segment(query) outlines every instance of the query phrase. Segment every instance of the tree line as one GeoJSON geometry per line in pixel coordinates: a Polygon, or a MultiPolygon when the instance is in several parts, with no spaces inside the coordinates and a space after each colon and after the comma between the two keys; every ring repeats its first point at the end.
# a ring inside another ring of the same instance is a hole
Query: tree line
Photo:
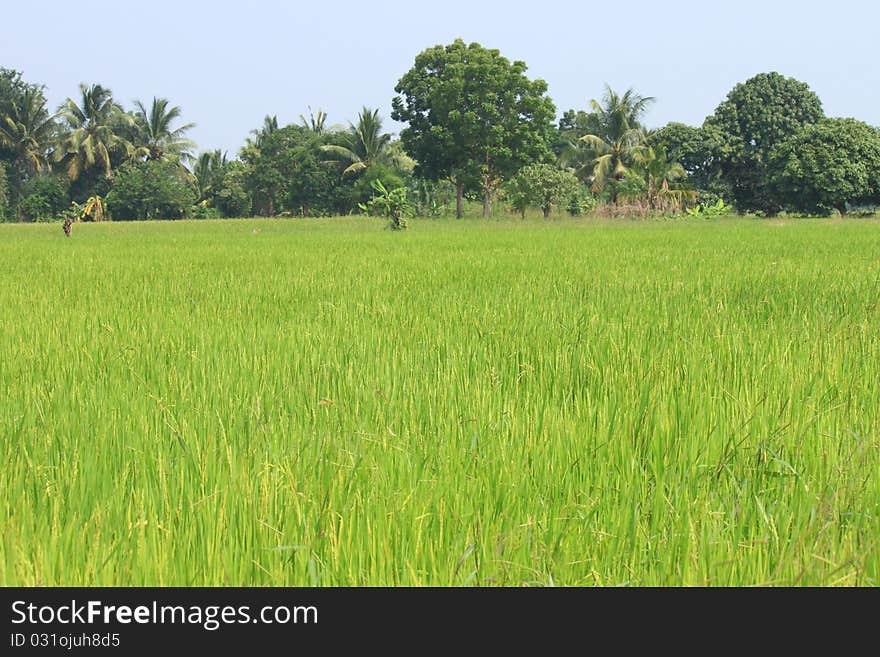
{"type": "Polygon", "coordinates": [[[488,217],[497,202],[519,213],[538,207],[547,218],[553,212],[627,214],[699,212],[731,204],[737,212],[770,216],[783,212],[824,215],[880,206],[880,129],[851,118],[826,118],[820,100],[807,84],[771,71],[737,84],[700,127],[673,122],[653,131],[644,125],[644,115],[655,100],[630,89],[620,93],[608,87],[585,108],[565,111],[559,119],[545,81],[528,77],[525,62],[507,60],[498,50],[459,40],[422,51],[394,89],[391,118],[405,125],[398,139],[383,130],[383,116],[366,106],[346,128],[327,125],[327,113],[320,109],[285,127],[268,115],[234,157],[218,150],[197,153],[181,109],[160,96],[125,109],[101,84],[80,85],[79,94],[52,111],[47,105],[43,86],[25,81],[21,72],[0,67],[0,219],[18,221],[46,220],[97,205],[116,220],[272,216],[324,216],[366,212],[394,201],[421,216],[463,215],[470,200],[488,217]],[[382,203],[375,202],[378,189],[385,195],[382,203]]]}

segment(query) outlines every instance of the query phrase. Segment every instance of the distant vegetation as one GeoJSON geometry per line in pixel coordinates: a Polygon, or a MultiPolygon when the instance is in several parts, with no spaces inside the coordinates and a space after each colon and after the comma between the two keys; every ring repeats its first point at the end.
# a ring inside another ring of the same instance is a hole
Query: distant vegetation
{"type": "Polygon", "coordinates": [[[621,93],[608,87],[584,109],[569,109],[559,117],[544,80],[528,78],[526,63],[506,60],[498,51],[458,40],[422,51],[394,89],[392,118],[405,124],[399,139],[383,130],[383,118],[375,108],[364,107],[347,129],[328,128],[326,111],[309,112],[298,124],[283,126],[270,114],[237,154],[196,150],[181,108],[161,97],[135,102],[128,111],[101,84],[81,84],[77,94],[57,108],[48,108],[42,85],[24,80],[21,72],[0,67],[0,221],[34,221],[60,218],[76,204],[98,196],[106,201],[107,216],[115,220],[273,216],[328,216],[370,211],[378,182],[388,193],[401,189],[416,216],[464,215],[469,202],[479,203],[484,218],[498,205],[519,214],[533,208],[550,217],[551,212],[623,214],[679,213],[693,209],[715,207],[719,199],[738,212],[772,216],[783,212],[813,214],[847,213],[880,205],[880,130],[853,119],[826,118],[820,100],[807,84],[775,73],[762,73],[736,86],[701,127],[672,123],[652,131],[644,125],[644,114],[656,100],[630,89],[621,93]]]}

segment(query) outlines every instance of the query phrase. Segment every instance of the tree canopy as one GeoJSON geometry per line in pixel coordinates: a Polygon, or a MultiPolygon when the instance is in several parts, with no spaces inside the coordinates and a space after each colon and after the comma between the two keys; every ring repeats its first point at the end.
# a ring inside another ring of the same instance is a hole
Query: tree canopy
{"type": "Polygon", "coordinates": [[[495,50],[458,39],[451,44],[430,48],[417,55],[413,66],[399,81],[395,88],[392,118],[408,124],[400,134],[405,150],[417,161],[416,174],[432,180],[452,179],[457,187],[457,216],[462,216],[462,197],[466,186],[478,185],[483,195],[483,214],[488,217],[492,192],[506,178],[525,165],[550,158],[554,134],[553,125],[555,106],[547,94],[547,84],[542,79],[530,80],[525,74],[527,67],[522,61],[511,62],[495,50]]]}
{"type": "Polygon", "coordinates": [[[391,117],[404,124],[399,138],[384,129],[379,108],[364,106],[346,128],[330,123],[324,109],[299,115],[297,124],[284,125],[275,114],[267,114],[236,154],[207,149],[198,157],[183,110],[158,94],[125,110],[105,85],[85,84],[54,113],[47,107],[44,86],[27,82],[21,72],[0,67],[0,220],[54,219],[72,203],[108,196],[108,209],[122,217],[157,217],[163,207],[175,217],[215,218],[255,214],[286,217],[346,214],[370,207],[379,189],[402,199],[419,215],[435,217],[449,213],[454,200],[456,217],[464,216],[465,202],[489,216],[496,191],[519,212],[536,205],[547,215],[564,204],[570,214],[592,211],[609,216],[678,213],[728,212],[732,201],[737,212],[771,215],[784,211],[821,214],[880,205],[877,192],[876,129],[851,119],[825,119],[820,100],[805,83],[771,71],[737,84],[700,127],[673,122],[653,131],[644,118],[655,99],[631,88],[619,93],[606,84],[602,95],[583,108],[566,110],[555,123],[555,108],[543,80],[529,78],[525,62],[508,60],[497,50],[460,40],[422,50],[395,86],[391,117]],[[148,192],[158,195],[154,204],[143,196],[148,192]]]}
{"type": "Polygon", "coordinates": [[[795,211],[812,214],[828,214],[834,209],[845,215],[850,207],[864,205],[880,205],[880,130],[853,119],[825,119],[815,124],[806,126],[772,151],[769,168],[772,172],[769,184],[771,191],[786,207],[795,211]]]}
{"type": "Polygon", "coordinates": [[[767,187],[768,175],[767,165],[770,153],[775,147],[794,135],[804,126],[817,122],[824,117],[820,100],[807,84],[774,72],[759,74],[741,84],[737,84],[715,111],[704,123],[708,129],[716,128],[723,139],[718,151],[723,177],[730,187],[737,209],[742,212],[759,211],[773,215],[783,208],[767,187]]]}

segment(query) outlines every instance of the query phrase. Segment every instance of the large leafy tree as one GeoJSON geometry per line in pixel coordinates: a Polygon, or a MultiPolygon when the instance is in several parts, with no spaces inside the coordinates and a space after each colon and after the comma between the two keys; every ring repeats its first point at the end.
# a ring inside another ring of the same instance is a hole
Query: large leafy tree
{"type": "Polygon", "coordinates": [[[547,84],[541,79],[531,80],[525,75],[527,68],[522,61],[511,62],[494,49],[487,49],[476,43],[466,44],[460,39],[448,45],[430,48],[417,55],[413,66],[399,81],[395,88],[398,95],[393,100],[392,119],[409,124],[400,134],[405,149],[417,162],[415,173],[430,180],[450,179],[455,183],[457,192],[456,216],[462,217],[462,200],[465,187],[478,184],[483,194],[483,216],[489,216],[492,191],[505,179],[527,164],[544,160],[550,155],[555,133],[553,126],[555,106],[546,94],[547,84]]]}
{"type": "Polygon", "coordinates": [[[711,116],[706,119],[704,127],[717,129],[724,142],[718,152],[723,178],[730,187],[737,210],[741,212],[759,211],[771,215],[782,209],[781,203],[772,194],[767,185],[769,174],[767,167],[769,155],[775,147],[796,134],[805,126],[819,121],[824,115],[820,100],[807,84],[774,72],[757,75],[743,83],[736,85],[711,116]]]}
{"type": "Polygon", "coordinates": [[[131,145],[114,130],[114,124],[118,125],[119,118],[123,115],[121,107],[113,100],[111,91],[97,84],[89,86],[80,84],[81,99],[79,103],[70,98],[61,106],[60,115],[69,131],[61,147],[55,151],[56,159],[65,163],[68,175],[72,181],[76,181],[84,172],[101,175],[108,178],[112,177],[112,166],[111,155],[113,151],[130,151],[131,145]]]}
{"type": "Polygon", "coordinates": [[[792,210],[813,214],[828,214],[834,209],[845,215],[849,207],[864,205],[880,205],[880,131],[856,119],[823,119],[815,124],[806,126],[771,152],[768,165],[771,174],[769,182],[770,191],[784,206],[792,210]]]}
{"type": "Polygon", "coordinates": [[[645,134],[641,119],[648,106],[654,101],[654,97],[643,97],[630,88],[621,95],[607,85],[601,102],[595,99],[590,102],[593,118],[591,122],[597,130],[595,133],[585,134],[579,138],[591,155],[591,169],[590,178],[594,192],[600,192],[609,187],[611,202],[616,203],[619,182],[623,180],[637,153],[645,145],[645,134]]]}
{"type": "Polygon", "coordinates": [[[185,133],[194,127],[194,123],[188,123],[174,127],[174,123],[180,119],[182,112],[180,106],[169,106],[168,99],[154,97],[149,109],[140,101],[135,102],[134,119],[138,138],[137,151],[149,160],[188,161],[192,159],[191,152],[195,146],[194,142],[186,137],[185,133]]]}
{"type": "Polygon", "coordinates": [[[0,144],[14,152],[14,170],[16,209],[17,218],[21,219],[22,186],[28,174],[42,171],[48,166],[47,155],[50,142],[54,135],[55,129],[54,117],[50,116],[46,108],[46,101],[41,91],[34,87],[26,87],[19,97],[12,100],[8,107],[7,113],[0,115],[0,144]]]}

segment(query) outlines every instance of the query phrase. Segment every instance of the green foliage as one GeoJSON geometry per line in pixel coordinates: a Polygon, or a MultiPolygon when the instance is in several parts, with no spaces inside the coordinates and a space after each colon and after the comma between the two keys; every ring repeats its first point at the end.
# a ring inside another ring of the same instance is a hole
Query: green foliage
{"type": "Polygon", "coordinates": [[[358,206],[362,203],[369,202],[376,190],[374,183],[379,180],[384,187],[391,190],[404,187],[406,186],[404,178],[391,168],[380,163],[376,163],[369,168],[365,173],[352,183],[350,192],[353,203],[358,206]]]}
{"type": "Polygon", "coordinates": [[[222,187],[224,174],[227,161],[225,154],[218,149],[211,152],[203,152],[196,158],[193,168],[193,174],[198,202],[205,201],[211,203],[216,195],[222,187]]]}
{"type": "Polygon", "coordinates": [[[618,187],[625,182],[627,172],[646,141],[641,118],[649,105],[654,101],[654,97],[643,97],[630,88],[622,96],[606,85],[606,90],[601,102],[595,99],[591,100],[592,113],[584,121],[584,125],[594,127],[596,132],[579,137],[578,142],[585,156],[587,166],[580,169],[581,177],[590,180],[592,191],[600,193],[608,188],[612,204],[617,202],[618,187]]]}
{"type": "Polygon", "coordinates": [[[352,186],[359,184],[361,180],[378,174],[384,168],[378,162],[374,162],[359,176],[355,176],[355,180],[344,179],[335,167],[325,164],[320,149],[324,138],[332,138],[332,134],[322,138],[317,134],[311,140],[295,148],[293,152],[294,160],[292,177],[288,182],[287,194],[284,198],[284,209],[298,216],[326,216],[347,212],[354,202],[352,198],[352,186]]]}
{"type": "Polygon", "coordinates": [[[214,192],[213,202],[216,208],[221,212],[223,217],[242,217],[250,215],[252,211],[252,198],[247,188],[248,169],[246,165],[238,160],[224,163],[222,179],[219,183],[219,188],[214,192]]]}
{"type": "Polygon", "coordinates": [[[182,109],[177,106],[169,107],[168,99],[154,97],[149,109],[140,101],[135,101],[134,123],[136,130],[135,154],[150,160],[166,159],[175,163],[191,160],[191,152],[196,144],[184,136],[194,126],[192,122],[174,128],[172,124],[182,116],[182,109]]]}
{"type": "Polygon", "coordinates": [[[0,161],[0,222],[7,221],[9,208],[8,185],[6,167],[4,162],[0,161]]]}
{"type": "MultiPolygon", "coordinates": [[[[38,85],[28,83],[23,80],[21,72],[14,70],[0,67],[0,130],[6,124],[5,117],[12,116],[31,103],[26,102],[26,96],[43,95],[43,88],[38,85]]],[[[11,165],[17,158],[16,148],[12,144],[6,143],[0,137],[0,161],[4,161],[11,165]]]]}
{"type": "Polygon", "coordinates": [[[742,212],[758,211],[770,215],[783,209],[779,199],[775,198],[767,186],[769,175],[767,168],[770,153],[775,147],[799,132],[803,126],[817,122],[824,116],[820,100],[805,83],[774,73],[760,74],[735,87],[704,124],[709,129],[716,129],[723,142],[717,151],[723,178],[730,188],[737,210],[742,212]]]}
{"type": "Polygon", "coordinates": [[[526,209],[532,205],[541,208],[544,218],[549,218],[552,208],[562,203],[568,204],[571,199],[577,195],[581,185],[572,172],[547,164],[535,164],[524,167],[511,178],[505,186],[506,197],[514,209],[524,218],[526,209]]]}
{"type": "Polygon", "coordinates": [[[329,169],[322,167],[318,152],[322,143],[321,136],[301,126],[294,125],[278,128],[276,122],[267,121],[257,140],[242,149],[241,156],[246,165],[246,189],[253,199],[254,208],[259,215],[273,216],[285,210],[293,210],[306,215],[310,213],[310,202],[315,191],[329,181],[329,169]]]}
{"type": "Polygon", "coordinates": [[[32,177],[24,185],[22,190],[21,211],[21,219],[27,221],[45,221],[54,219],[62,215],[69,205],[68,195],[70,184],[66,176],[45,174],[32,177]]]}
{"type": "Polygon", "coordinates": [[[194,219],[219,219],[224,217],[220,209],[203,203],[199,203],[193,206],[192,206],[188,213],[188,216],[194,219]]]}
{"type": "Polygon", "coordinates": [[[60,148],[55,150],[55,161],[63,163],[71,180],[76,181],[83,174],[90,173],[111,178],[113,169],[112,156],[114,151],[130,152],[132,145],[120,135],[120,124],[131,122],[130,118],[113,99],[111,91],[97,84],[89,86],[80,84],[80,99],[79,103],[69,97],[61,110],[61,116],[68,131],[60,148]]]}
{"type": "Polygon", "coordinates": [[[68,209],[64,210],[60,215],[71,222],[89,221],[96,222],[102,221],[106,218],[104,202],[100,196],[96,195],[88,199],[82,204],[73,201],[68,209]]]}
{"type": "Polygon", "coordinates": [[[795,135],[776,147],[771,156],[769,169],[771,176],[769,183],[771,191],[788,209],[809,214],[828,214],[835,210],[845,215],[849,207],[868,205],[880,205],[880,132],[869,125],[853,119],[825,119],[815,124],[806,126],[795,135]]]}
{"type": "Polygon", "coordinates": [[[407,191],[405,187],[399,187],[391,190],[387,189],[379,178],[372,181],[372,187],[377,194],[369,201],[358,205],[363,212],[371,215],[385,217],[389,219],[388,227],[392,230],[401,230],[407,228],[409,218],[413,216],[413,210],[407,198],[407,191]]]}
{"type": "Polygon", "coordinates": [[[350,124],[348,132],[335,134],[333,142],[321,146],[321,150],[325,153],[327,158],[341,164],[343,168],[342,176],[355,176],[363,173],[374,163],[383,162],[388,163],[386,156],[387,149],[392,135],[382,132],[382,120],[377,110],[372,110],[367,107],[363,107],[356,124],[350,124]]]}
{"type": "Polygon", "coordinates": [[[22,187],[27,178],[48,168],[47,153],[56,129],[54,118],[50,116],[46,108],[46,100],[41,89],[32,85],[25,85],[20,93],[12,94],[8,100],[5,112],[0,113],[0,146],[7,151],[14,184],[13,188],[17,219],[23,219],[23,210],[21,206],[23,195],[22,187]]]}
{"type": "Polygon", "coordinates": [[[594,194],[590,192],[588,188],[583,185],[579,185],[577,192],[571,195],[566,206],[566,210],[570,216],[579,216],[587,214],[596,207],[598,200],[594,194]]]}
{"type": "Polygon", "coordinates": [[[449,180],[433,181],[422,178],[413,178],[408,187],[410,200],[413,206],[415,216],[435,218],[452,215],[457,191],[454,186],[449,180]]]}
{"type": "Polygon", "coordinates": [[[0,114],[4,114],[8,113],[13,105],[29,85],[23,81],[21,72],[16,70],[0,67],[0,114]]]}
{"type": "Polygon", "coordinates": [[[109,211],[115,220],[177,219],[184,217],[195,203],[196,197],[186,173],[179,165],[163,160],[132,161],[121,167],[115,175],[111,189],[107,196],[106,203],[109,211]]]}
{"type": "Polygon", "coordinates": [[[686,211],[688,215],[701,218],[714,218],[732,213],[732,208],[724,203],[723,199],[719,198],[715,203],[710,205],[706,204],[700,204],[692,208],[687,208],[686,211]]]}
{"type": "MultiPolygon", "coordinates": [[[[493,190],[505,179],[527,164],[549,158],[555,134],[552,124],[556,107],[546,94],[547,86],[543,80],[529,80],[525,74],[527,67],[522,61],[510,62],[495,49],[487,49],[476,43],[467,45],[459,39],[449,45],[430,48],[417,55],[414,65],[399,81],[395,88],[398,95],[393,100],[392,119],[409,124],[400,134],[404,148],[417,161],[415,175],[431,180],[450,179],[454,181],[460,198],[467,186],[479,185],[484,197],[484,217],[490,210],[489,203],[493,190]]],[[[458,203],[457,216],[462,214],[458,203]]]]}
{"type": "Polygon", "coordinates": [[[720,197],[730,197],[730,187],[722,178],[720,155],[725,140],[719,128],[709,125],[694,127],[679,123],[672,122],[648,135],[648,145],[654,148],[660,147],[667,152],[669,160],[680,164],[686,173],[688,182],[699,193],[701,201],[705,198],[712,198],[713,203],[720,197]]]}
{"type": "MultiPolygon", "coordinates": [[[[684,167],[679,163],[670,158],[665,147],[661,145],[644,146],[635,153],[632,169],[628,172],[642,181],[643,191],[638,194],[640,200],[644,200],[650,210],[675,213],[690,204],[695,203],[698,195],[689,185],[684,167]]],[[[628,190],[621,189],[621,194],[632,198],[628,190]]]]}

